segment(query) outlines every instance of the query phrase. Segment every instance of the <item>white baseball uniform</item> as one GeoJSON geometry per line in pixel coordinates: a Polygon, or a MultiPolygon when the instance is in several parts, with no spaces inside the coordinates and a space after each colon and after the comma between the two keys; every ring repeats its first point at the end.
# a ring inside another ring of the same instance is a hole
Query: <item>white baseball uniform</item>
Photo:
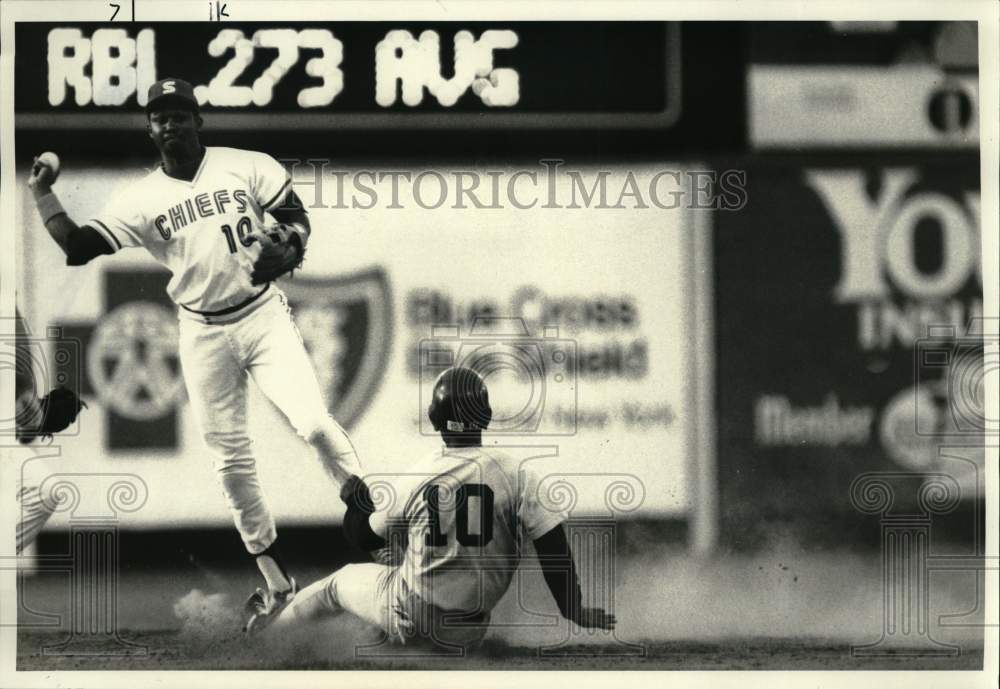
{"type": "Polygon", "coordinates": [[[327,412],[315,374],[283,293],[275,285],[255,286],[251,284],[252,265],[260,253],[259,243],[245,241],[249,234],[270,225],[265,213],[281,206],[289,194],[291,179],[282,165],[268,154],[225,147],[208,147],[195,177],[189,181],[169,177],[160,167],[114,196],[101,213],[84,223],[101,233],[115,251],[129,247],[142,247],[173,273],[166,291],[180,309],[180,358],[190,401],[210,450],[237,527],[250,554],[262,553],[276,539],[275,525],[259,484],[247,428],[247,374],[287,417],[300,436],[316,448],[329,474],[336,480],[361,471],[349,437],[327,412]]]}
{"type": "MultiPolygon", "coordinates": [[[[527,545],[525,539],[536,540],[565,520],[566,513],[548,509],[538,501],[539,478],[533,470],[496,448],[445,448],[413,468],[413,473],[393,481],[397,496],[390,508],[374,513],[370,519],[373,530],[392,543],[400,532],[406,541],[402,564],[397,567],[374,563],[349,565],[302,590],[277,622],[288,624],[346,610],[368,622],[392,631],[394,606],[406,610],[419,632],[443,642],[464,643],[477,640],[486,633],[490,613],[509,587],[527,545]]],[[[370,480],[373,493],[381,492],[374,479],[370,480]]]]}

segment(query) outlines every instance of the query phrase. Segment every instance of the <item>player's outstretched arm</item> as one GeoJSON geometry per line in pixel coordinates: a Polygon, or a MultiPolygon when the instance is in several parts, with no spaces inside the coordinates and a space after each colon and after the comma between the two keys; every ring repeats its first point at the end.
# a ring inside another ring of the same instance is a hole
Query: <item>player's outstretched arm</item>
{"type": "Polygon", "coordinates": [[[545,580],[563,616],[583,628],[612,630],[617,622],[616,617],[600,608],[586,607],[582,606],[582,595],[572,553],[562,525],[560,524],[550,531],[533,541],[545,580]]]}
{"type": "Polygon", "coordinates": [[[105,239],[95,230],[87,226],[80,227],[69,217],[52,189],[57,173],[51,166],[36,157],[28,182],[43,222],[50,235],[65,253],[68,265],[76,266],[85,264],[100,255],[113,253],[113,250],[105,239]]]}

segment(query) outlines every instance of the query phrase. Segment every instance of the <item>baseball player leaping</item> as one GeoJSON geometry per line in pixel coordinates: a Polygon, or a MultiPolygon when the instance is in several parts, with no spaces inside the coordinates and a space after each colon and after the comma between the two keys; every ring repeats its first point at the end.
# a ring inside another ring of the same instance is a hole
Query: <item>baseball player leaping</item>
{"type": "Polygon", "coordinates": [[[339,486],[360,469],[356,451],[344,430],[327,412],[315,374],[283,293],[271,282],[300,265],[310,233],[308,216],[291,187],[288,171],[268,154],[238,149],[203,146],[198,138],[203,121],[190,83],[170,77],[152,85],[146,108],[148,133],[163,159],[156,170],[114,195],[100,214],[80,225],[70,219],[51,189],[57,175],[44,159],[35,161],[29,182],[46,229],[67,256],[67,265],[80,266],[99,256],[130,247],[142,247],[173,273],[166,291],[180,309],[179,352],[190,401],[210,451],[237,528],[249,553],[254,556],[268,586],[255,597],[266,613],[275,614],[291,600],[298,588],[276,551],[276,528],[259,483],[247,425],[248,374],[289,420],[299,435],[315,448],[328,474],[339,486]]]}

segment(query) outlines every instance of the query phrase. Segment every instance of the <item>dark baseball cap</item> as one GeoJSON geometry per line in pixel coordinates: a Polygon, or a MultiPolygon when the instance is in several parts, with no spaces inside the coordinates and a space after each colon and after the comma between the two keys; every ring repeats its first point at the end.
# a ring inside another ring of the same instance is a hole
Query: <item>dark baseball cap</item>
{"type": "Polygon", "coordinates": [[[175,78],[165,78],[154,83],[149,89],[146,107],[146,113],[166,105],[173,105],[183,107],[198,112],[199,108],[198,101],[194,94],[194,90],[191,84],[186,81],[175,78]]]}

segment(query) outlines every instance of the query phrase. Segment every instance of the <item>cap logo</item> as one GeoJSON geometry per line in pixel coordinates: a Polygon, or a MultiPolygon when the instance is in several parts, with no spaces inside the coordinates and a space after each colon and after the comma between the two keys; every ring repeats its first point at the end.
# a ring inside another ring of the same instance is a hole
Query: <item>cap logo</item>
{"type": "Polygon", "coordinates": [[[172,80],[164,81],[162,89],[164,94],[168,94],[176,92],[175,82],[172,80]]]}

